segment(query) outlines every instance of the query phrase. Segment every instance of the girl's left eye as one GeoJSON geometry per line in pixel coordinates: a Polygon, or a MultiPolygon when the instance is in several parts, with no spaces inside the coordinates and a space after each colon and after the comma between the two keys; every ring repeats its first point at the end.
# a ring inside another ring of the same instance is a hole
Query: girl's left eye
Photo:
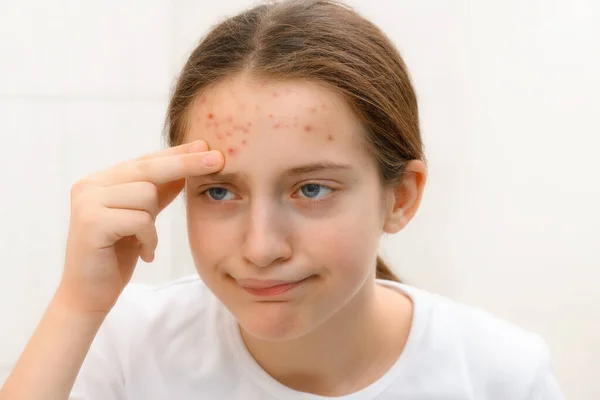
{"type": "Polygon", "coordinates": [[[335,190],[330,187],[318,184],[310,183],[312,184],[307,184],[302,186],[298,191],[304,196],[310,200],[318,201],[335,190]]]}

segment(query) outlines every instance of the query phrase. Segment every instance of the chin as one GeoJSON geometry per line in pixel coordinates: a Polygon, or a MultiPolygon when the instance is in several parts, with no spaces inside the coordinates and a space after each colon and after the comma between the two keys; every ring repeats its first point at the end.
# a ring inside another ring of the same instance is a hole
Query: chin
{"type": "Polygon", "coordinates": [[[314,329],[316,324],[312,324],[305,318],[288,302],[264,302],[252,304],[252,309],[244,310],[239,313],[234,314],[238,322],[245,332],[257,339],[270,342],[294,340],[307,334],[314,329]]]}

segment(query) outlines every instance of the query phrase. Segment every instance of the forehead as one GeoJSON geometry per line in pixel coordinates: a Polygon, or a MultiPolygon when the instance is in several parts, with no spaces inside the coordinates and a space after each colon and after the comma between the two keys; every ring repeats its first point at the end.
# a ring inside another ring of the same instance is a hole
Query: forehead
{"type": "Polygon", "coordinates": [[[226,165],[236,161],[242,162],[247,159],[268,159],[275,163],[295,160],[313,162],[326,158],[331,161],[349,162],[353,159],[367,157],[361,125],[344,98],[333,90],[314,82],[295,80],[276,81],[256,79],[246,75],[240,75],[221,82],[202,93],[195,101],[190,111],[190,124],[185,136],[186,142],[198,139],[205,139],[211,148],[222,151],[226,157],[226,165]]]}

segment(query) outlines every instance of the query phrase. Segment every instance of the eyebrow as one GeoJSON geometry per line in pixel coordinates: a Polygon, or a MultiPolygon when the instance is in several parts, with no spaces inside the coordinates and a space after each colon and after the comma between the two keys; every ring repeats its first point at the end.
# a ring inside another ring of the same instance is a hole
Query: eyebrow
{"type": "Polygon", "coordinates": [[[301,175],[314,172],[325,171],[351,170],[353,168],[347,164],[341,164],[330,162],[320,162],[318,163],[313,163],[299,166],[288,169],[284,174],[286,176],[294,176],[301,175]]]}
{"type": "MultiPolygon", "coordinates": [[[[325,171],[347,171],[352,169],[351,165],[328,162],[320,162],[316,163],[312,163],[304,165],[300,165],[287,170],[282,174],[286,177],[293,177],[310,173],[325,171]]],[[[218,173],[206,175],[203,178],[213,181],[226,182],[233,182],[242,178],[248,178],[247,174],[234,172],[230,173],[218,173]]]]}

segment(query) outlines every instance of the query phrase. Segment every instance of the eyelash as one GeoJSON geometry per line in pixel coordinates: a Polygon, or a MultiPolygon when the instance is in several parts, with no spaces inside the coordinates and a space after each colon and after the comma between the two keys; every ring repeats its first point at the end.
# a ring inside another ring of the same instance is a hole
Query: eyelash
{"type": "MultiPolygon", "coordinates": [[[[330,194],[329,195],[319,199],[314,199],[306,197],[303,199],[311,203],[316,203],[327,200],[338,192],[338,189],[326,185],[315,183],[307,183],[302,185],[299,189],[294,192],[295,193],[299,191],[304,187],[309,185],[313,185],[330,190],[330,194]]],[[[203,196],[208,197],[209,200],[214,203],[223,203],[227,200],[216,200],[212,198],[207,194],[209,190],[217,188],[224,189],[229,191],[230,190],[220,186],[214,186],[206,189],[198,193],[198,196],[203,196]]]]}
{"type": "Polygon", "coordinates": [[[306,197],[304,197],[304,201],[305,199],[311,203],[316,203],[327,200],[328,199],[334,195],[339,190],[329,186],[321,184],[315,183],[307,183],[303,185],[300,188],[294,192],[295,193],[299,191],[304,187],[311,185],[319,186],[320,188],[324,188],[330,191],[329,195],[327,195],[324,197],[319,199],[315,199],[306,197]]]}

